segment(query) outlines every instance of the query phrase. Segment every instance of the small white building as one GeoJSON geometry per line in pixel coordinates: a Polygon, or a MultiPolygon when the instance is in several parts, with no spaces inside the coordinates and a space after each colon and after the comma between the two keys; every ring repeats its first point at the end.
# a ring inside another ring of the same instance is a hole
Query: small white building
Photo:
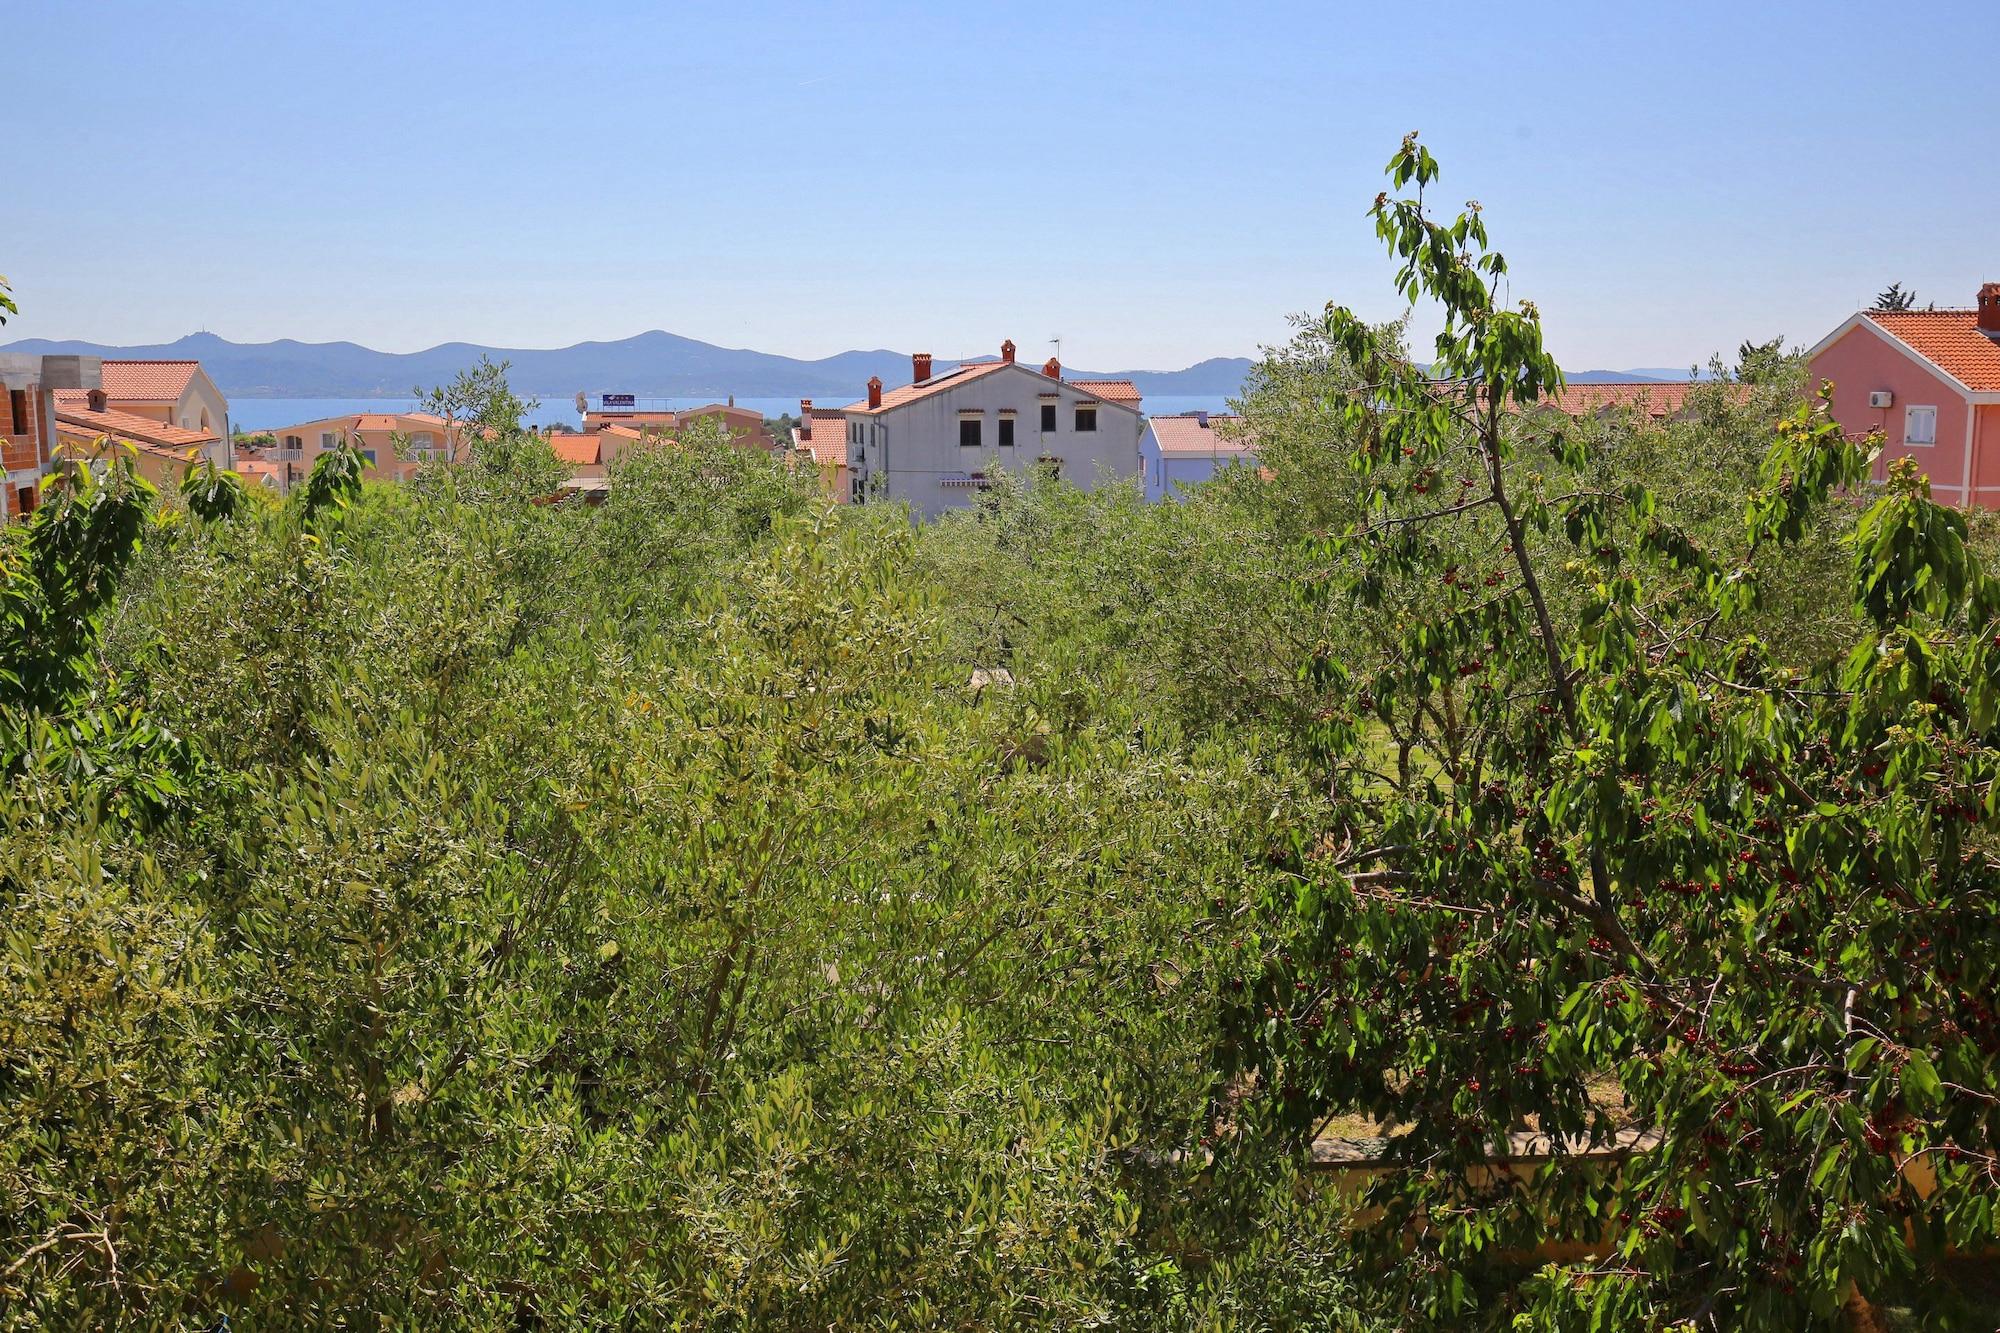
{"type": "Polygon", "coordinates": [[[1242,417],[1200,412],[1149,418],[1141,443],[1142,475],[1147,501],[1175,499],[1180,488],[1209,480],[1225,467],[1238,464],[1254,468],[1258,463],[1254,445],[1244,433],[1242,417]]]}
{"type": "Polygon", "coordinates": [[[1139,442],[1144,423],[1138,390],[1128,381],[1064,381],[1059,363],[1051,359],[1039,371],[1016,364],[1014,342],[1003,343],[999,360],[968,363],[933,376],[930,354],[913,355],[911,384],[885,392],[879,377],[870,381],[867,398],[841,409],[846,425],[851,502],[905,501],[920,518],[971,505],[997,468],[1014,474],[1045,466],[1085,490],[1104,480],[1130,479],[1139,473],[1139,442]]]}

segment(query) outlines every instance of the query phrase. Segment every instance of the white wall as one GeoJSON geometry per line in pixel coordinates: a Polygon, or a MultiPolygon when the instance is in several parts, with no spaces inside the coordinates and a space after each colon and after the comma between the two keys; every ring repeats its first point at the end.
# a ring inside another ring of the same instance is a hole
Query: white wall
{"type": "Polygon", "coordinates": [[[1144,420],[1137,411],[1105,402],[1023,366],[1014,366],[877,415],[850,414],[848,428],[861,427],[862,443],[850,446],[850,475],[862,477],[869,499],[906,500],[917,515],[926,518],[977,502],[978,490],[944,486],[944,481],[1002,468],[1013,474],[1027,471],[1044,455],[1061,460],[1061,477],[1088,491],[1101,482],[1135,477],[1139,471],[1139,442],[1144,420]],[[980,412],[982,444],[975,449],[959,444],[961,412],[980,412]],[[1005,449],[997,445],[1001,409],[1015,412],[1015,444],[1005,449]],[[1078,404],[1097,408],[1097,430],[1079,433],[1073,428],[1078,404]],[[1056,431],[1044,435],[1039,426],[1043,402],[1057,405],[1056,431]]]}

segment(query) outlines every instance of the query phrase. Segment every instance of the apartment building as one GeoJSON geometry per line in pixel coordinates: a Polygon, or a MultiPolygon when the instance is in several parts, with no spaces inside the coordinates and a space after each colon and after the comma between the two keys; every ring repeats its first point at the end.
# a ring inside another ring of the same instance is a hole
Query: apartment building
{"type": "Polygon", "coordinates": [[[971,362],[934,376],[930,353],[913,355],[911,383],[887,391],[878,376],[869,381],[867,397],[843,408],[851,501],[905,501],[919,517],[930,517],[972,504],[996,470],[1019,472],[1046,467],[1083,488],[1140,474],[1139,445],[1144,423],[1138,390],[1128,381],[1067,381],[1054,358],[1037,370],[1017,364],[1015,343],[1003,342],[998,360],[971,362]]]}
{"type": "Polygon", "coordinates": [[[344,444],[355,449],[364,460],[364,476],[370,479],[397,481],[409,477],[426,459],[446,455],[462,441],[463,431],[435,414],[419,412],[389,412],[344,415],[314,420],[275,429],[276,448],[263,456],[268,461],[293,464],[303,477],[321,454],[344,444]]]}

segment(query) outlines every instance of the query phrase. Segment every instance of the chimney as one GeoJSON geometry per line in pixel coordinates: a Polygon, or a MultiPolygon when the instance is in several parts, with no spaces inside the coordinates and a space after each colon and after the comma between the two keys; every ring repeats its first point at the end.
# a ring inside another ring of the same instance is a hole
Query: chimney
{"type": "Polygon", "coordinates": [[[812,400],[808,398],[801,398],[800,403],[800,439],[809,442],[812,438],[812,400]]]}
{"type": "Polygon", "coordinates": [[[2000,339],[2000,282],[1987,282],[1980,287],[1977,300],[1977,328],[1990,337],[2000,339]]]}
{"type": "Polygon", "coordinates": [[[1201,429],[1209,429],[1210,425],[1209,416],[1208,412],[1204,410],[1197,410],[1194,414],[1201,429]]]}
{"type": "Polygon", "coordinates": [[[1060,380],[1061,376],[1061,367],[1059,361],[1055,358],[1050,358],[1042,368],[1042,374],[1048,378],[1060,380]]]}
{"type": "Polygon", "coordinates": [[[868,406],[870,410],[880,409],[882,399],[882,382],[879,376],[871,377],[868,383],[868,406]]]}
{"type": "Polygon", "coordinates": [[[912,378],[914,384],[923,384],[931,378],[932,364],[932,355],[926,352],[912,354],[912,378]]]}
{"type": "Polygon", "coordinates": [[[1016,344],[1009,338],[1000,346],[1001,358],[1004,363],[1011,364],[1016,361],[1016,344]]]}

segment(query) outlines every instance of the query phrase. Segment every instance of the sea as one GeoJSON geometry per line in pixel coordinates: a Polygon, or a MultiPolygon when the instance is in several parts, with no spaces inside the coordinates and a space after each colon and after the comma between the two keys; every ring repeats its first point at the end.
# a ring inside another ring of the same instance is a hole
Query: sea
{"type": "MultiPolygon", "coordinates": [[[[239,432],[256,433],[319,419],[350,414],[412,411],[417,405],[414,398],[262,398],[240,397],[229,400],[230,425],[239,432]]],[[[1163,395],[1144,399],[1141,407],[1150,415],[1170,415],[1202,411],[1221,413],[1228,409],[1224,395],[1163,395]]],[[[541,399],[523,418],[523,424],[534,427],[553,426],[577,427],[581,422],[570,396],[541,399]]],[[[798,398],[747,397],[736,400],[738,405],[756,410],[769,418],[798,413],[798,398]]],[[[717,400],[711,397],[647,399],[648,406],[661,401],[676,409],[702,406],[717,400]]]]}

